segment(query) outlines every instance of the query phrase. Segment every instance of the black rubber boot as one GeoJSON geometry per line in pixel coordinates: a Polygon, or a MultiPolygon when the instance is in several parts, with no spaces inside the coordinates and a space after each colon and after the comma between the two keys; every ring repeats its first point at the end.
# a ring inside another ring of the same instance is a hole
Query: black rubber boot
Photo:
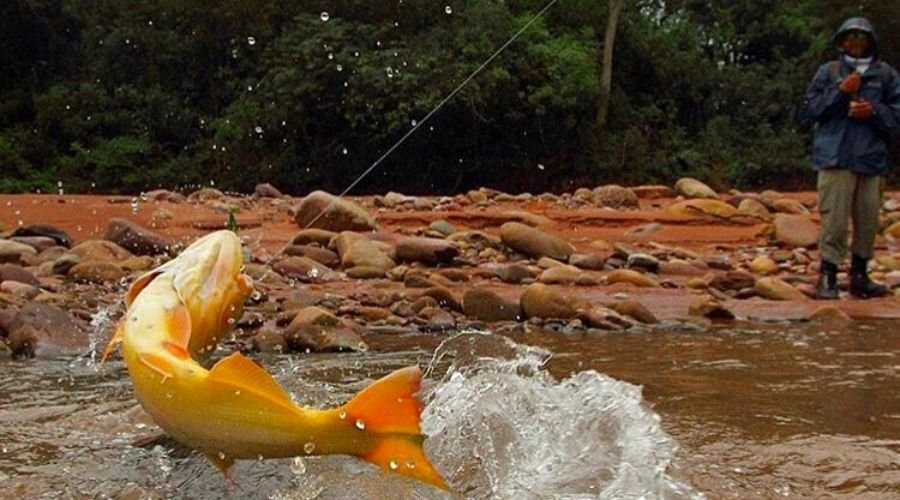
{"type": "Polygon", "coordinates": [[[869,278],[867,270],[868,260],[853,254],[851,264],[850,289],[851,295],[864,299],[886,296],[888,292],[887,286],[875,283],[869,278]]]}
{"type": "Polygon", "coordinates": [[[839,298],[839,293],[837,283],[837,278],[838,266],[825,260],[821,260],[820,273],[816,288],[816,298],[823,300],[834,300],[839,298]]]}

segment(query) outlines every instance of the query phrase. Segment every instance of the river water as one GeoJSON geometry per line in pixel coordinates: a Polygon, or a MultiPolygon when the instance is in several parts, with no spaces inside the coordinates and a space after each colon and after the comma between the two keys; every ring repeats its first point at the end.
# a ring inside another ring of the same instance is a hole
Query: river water
{"type": "MultiPolygon", "coordinates": [[[[427,369],[423,431],[430,436],[425,449],[461,498],[776,498],[793,497],[900,498],[900,333],[895,322],[858,322],[834,326],[792,323],[714,328],[671,326],[626,333],[568,333],[518,327],[501,333],[476,331],[454,334],[372,333],[366,339],[373,349],[366,353],[261,356],[257,357],[302,404],[320,407],[341,403],[372,380],[413,362],[427,369]]],[[[344,456],[237,462],[229,483],[200,455],[158,435],[157,428],[137,410],[125,369],[119,360],[98,368],[89,354],[52,360],[0,361],[0,496],[7,498],[449,498],[443,493],[344,456]]]]}

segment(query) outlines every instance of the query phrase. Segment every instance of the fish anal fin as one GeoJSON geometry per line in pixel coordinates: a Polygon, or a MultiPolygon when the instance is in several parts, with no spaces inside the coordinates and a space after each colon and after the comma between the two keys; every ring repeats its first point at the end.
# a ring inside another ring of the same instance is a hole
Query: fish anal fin
{"type": "Polygon", "coordinates": [[[107,358],[118,345],[123,341],[124,335],[124,323],[120,322],[115,331],[112,337],[105,348],[101,358],[100,364],[104,364],[107,358]]]}
{"type": "Polygon", "coordinates": [[[361,420],[367,430],[378,433],[386,433],[419,434],[422,404],[417,395],[421,385],[421,370],[414,366],[397,370],[374,382],[354,396],[343,408],[347,415],[352,421],[361,420]]]}
{"type": "Polygon", "coordinates": [[[290,397],[272,376],[251,360],[240,353],[236,352],[214,364],[209,373],[208,381],[222,383],[267,397],[274,401],[282,401],[293,405],[290,397]]]}
{"type": "Polygon", "coordinates": [[[235,461],[234,459],[222,453],[204,453],[204,456],[227,478],[231,480],[229,473],[230,468],[232,467],[235,461]]]}
{"type": "Polygon", "coordinates": [[[125,297],[125,301],[126,307],[130,306],[133,301],[147,285],[161,273],[157,269],[144,274],[135,280],[130,287],[125,297]]]}
{"type": "Polygon", "coordinates": [[[142,353],[138,355],[138,357],[141,363],[146,367],[161,375],[163,378],[162,382],[173,376],[172,368],[169,362],[161,356],[153,353],[142,353]]]}

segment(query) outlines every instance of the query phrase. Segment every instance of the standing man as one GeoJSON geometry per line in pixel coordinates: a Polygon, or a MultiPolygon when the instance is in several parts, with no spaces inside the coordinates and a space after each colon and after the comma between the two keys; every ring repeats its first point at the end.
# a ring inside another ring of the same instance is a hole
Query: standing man
{"type": "Polygon", "coordinates": [[[837,270],[847,253],[848,221],[852,220],[853,236],[851,247],[850,292],[854,297],[865,298],[884,296],[888,288],[872,281],[868,276],[867,265],[874,253],[874,241],[879,228],[879,215],[884,179],[888,166],[890,134],[900,127],[900,77],[894,69],[879,59],[877,39],[873,26],[866,18],[854,17],[845,21],[835,33],[833,41],[840,54],[839,59],[820,66],[806,92],[805,112],[816,124],[812,156],[813,167],[818,173],[818,204],[822,219],[818,246],[821,258],[820,275],[815,293],[818,299],[838,299],[837,270]]]}

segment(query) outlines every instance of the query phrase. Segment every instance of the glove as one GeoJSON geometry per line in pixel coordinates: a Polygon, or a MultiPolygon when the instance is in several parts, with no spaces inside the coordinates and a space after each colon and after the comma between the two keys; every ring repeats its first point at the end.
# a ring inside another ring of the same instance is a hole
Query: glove
{"type": "Polygon", "coordinates": [[[871,102],[864,100],[857,100],[855,101],[851,101],[848,116],[855,119],[869,119],[873,114],[873,108],[871,102]]]}
{"type": "Polygon", "coordinates": [[[857,93],[861,85],[862,81],[861,76],[859,72],[854,71],[842,80],[839,87],[842,92],[849,94],[853,94],[857,93]]]}

